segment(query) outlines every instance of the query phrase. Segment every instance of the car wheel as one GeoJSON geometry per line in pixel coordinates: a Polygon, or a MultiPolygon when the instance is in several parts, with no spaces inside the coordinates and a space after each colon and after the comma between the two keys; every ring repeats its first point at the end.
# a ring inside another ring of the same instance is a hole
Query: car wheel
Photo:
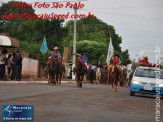
{"type": "Polygon", "coordinates": [[[134,96],[136,94],[130,90],[130,96],[134,96]]]}
{"type": "Polygon", "coordinates": [[[161,95],[161,99],[163,99],[163,95],[161,95]]]}

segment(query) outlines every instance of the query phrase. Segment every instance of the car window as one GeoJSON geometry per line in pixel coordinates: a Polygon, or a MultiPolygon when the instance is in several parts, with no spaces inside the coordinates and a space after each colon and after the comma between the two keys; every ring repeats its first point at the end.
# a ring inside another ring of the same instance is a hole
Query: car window
{"type": "MultiPolygon", "coordinates": [[[[138,68],[135,73],[135,76],[143,77],[147,77],[156,78],[156,72],[155,71],[157,70],[149,69],[138,68]]],[[[160,71],[160,79],[163,79],[163,71],[160,71]]]]}

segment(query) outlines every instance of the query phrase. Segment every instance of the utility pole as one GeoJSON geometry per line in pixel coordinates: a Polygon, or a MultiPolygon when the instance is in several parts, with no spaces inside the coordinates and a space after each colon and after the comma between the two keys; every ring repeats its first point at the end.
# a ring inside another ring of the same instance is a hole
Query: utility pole
{"type": "MultiPolygon", "coordinates": [[[[78,7],[77,9],[77,3],[75,3],[76,6],[74,8],[74,17],[75,15],[74,20],[74,31],[73,44],[73,52],[76,54],[76,31],[77,25],[76,16],[78,7]]],[[[75,66],[76,60],[76,55],[74,55],[73,54],[73,58],[72,71],[75,66]]],[[[72,73],[72,79],[75,80],[75,76],[73,72],[72,73]]]]}

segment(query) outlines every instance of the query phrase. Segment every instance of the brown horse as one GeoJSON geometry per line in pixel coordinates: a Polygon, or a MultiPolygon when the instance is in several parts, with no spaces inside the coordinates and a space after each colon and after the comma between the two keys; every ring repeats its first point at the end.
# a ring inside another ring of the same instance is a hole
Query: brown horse
{"type": "Polygon", "coordinates": [[[75,68],[76,75],[77,85],[78,87],[82,87],[82,83],[86,70],[85,72],[85,67],[83,65],[80,61],[77,61],[76,64],[76,70],[75,68]]]}
{"type": "Polygon", "coordinates": [[[108,83],[111,82],[112,84],[112,92],[117,92],[117,84],[118,80],[121,76],[122,72],[122,70],[119,66],[114,64],[115,65],[109,65],[108,68],[108,83]]]}

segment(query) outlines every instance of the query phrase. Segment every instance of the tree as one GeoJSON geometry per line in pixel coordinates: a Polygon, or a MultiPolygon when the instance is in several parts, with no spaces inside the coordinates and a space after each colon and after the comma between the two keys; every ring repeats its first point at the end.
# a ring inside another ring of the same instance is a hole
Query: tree
{"type": "Polygon", "coordinates": [[[77,42],[77,53],[82,53],[83,55],[84,51],[86,53],[88,58],[88,62],[92,62],[90,63],[94,62],[97,63],[97,61],[101,61],[103,64],[106,60],[106,58],[107,46],[102,42],[98,42],[94,41],[84,40],[85,41],[81,41],[77,42]]]}
{"type": "MultiPolygon", "coordinates": [[[[120,44],[122,43],[122,39],[116,32],[113,26],[109,25],[108,25],[102,21],[95,17],[91,18],[83,18],[78,20],[77,23],[77,42],[79,42],[85,40],[89,40],[90,42],[91,43],[98,42],[98,44],[105,44],[106,48],[110,47],[109,46],[110,38],[110,33],[111,35],[112,41],[115,52],[120,56],[124,63],[126,63],[130,62],[129,57],[129,56],[128,52],[123,52],[121,49],[120,44]],[[123,53],[123,57],[122,55],[123,53]]],[[[74,24],[73,20],[71,20],[66,23],[66,27],[68,30],[68,34],[64,39],[64,43],[65,41],[66,46],[68,46],[72,45],[73,39],[73,30],[74,24]]],[[[83,48],[90,53],[90,57],[93,52],[89,52],[89,47],[87,46],[83,48]]],[[[103,58],[106,58],[107,49],[106,52],[103,52],[102,55],[103,58]]],[[[81,46],[80,48],[82,48],[81,46]]],[[[98,55],[98,52],[97,53],[98,55]]]]}
{"type": "MultiPolygon", "coordinates": [[[[31,6],[31,8],[21,8],[13,7],[14,2],[17,2],[21,4],[23,2],[18,1],[20,2],[16,1],[11,1],[7,3],[3,3],[1,7],[0,8],[0,32],[6,32],[10,34],[11,36],[15,36],[16,32],[15,31],[19,25],[20,24],[24,21],[28,20],[26,19],[28,18],[3,18],[3,15],[6,14],[13,14],[22,15],[20,14],[25,13],[34,14],[34,10],[31,6]]],[[[24,3],[26,4],[25,1],[24,3]]]]}

